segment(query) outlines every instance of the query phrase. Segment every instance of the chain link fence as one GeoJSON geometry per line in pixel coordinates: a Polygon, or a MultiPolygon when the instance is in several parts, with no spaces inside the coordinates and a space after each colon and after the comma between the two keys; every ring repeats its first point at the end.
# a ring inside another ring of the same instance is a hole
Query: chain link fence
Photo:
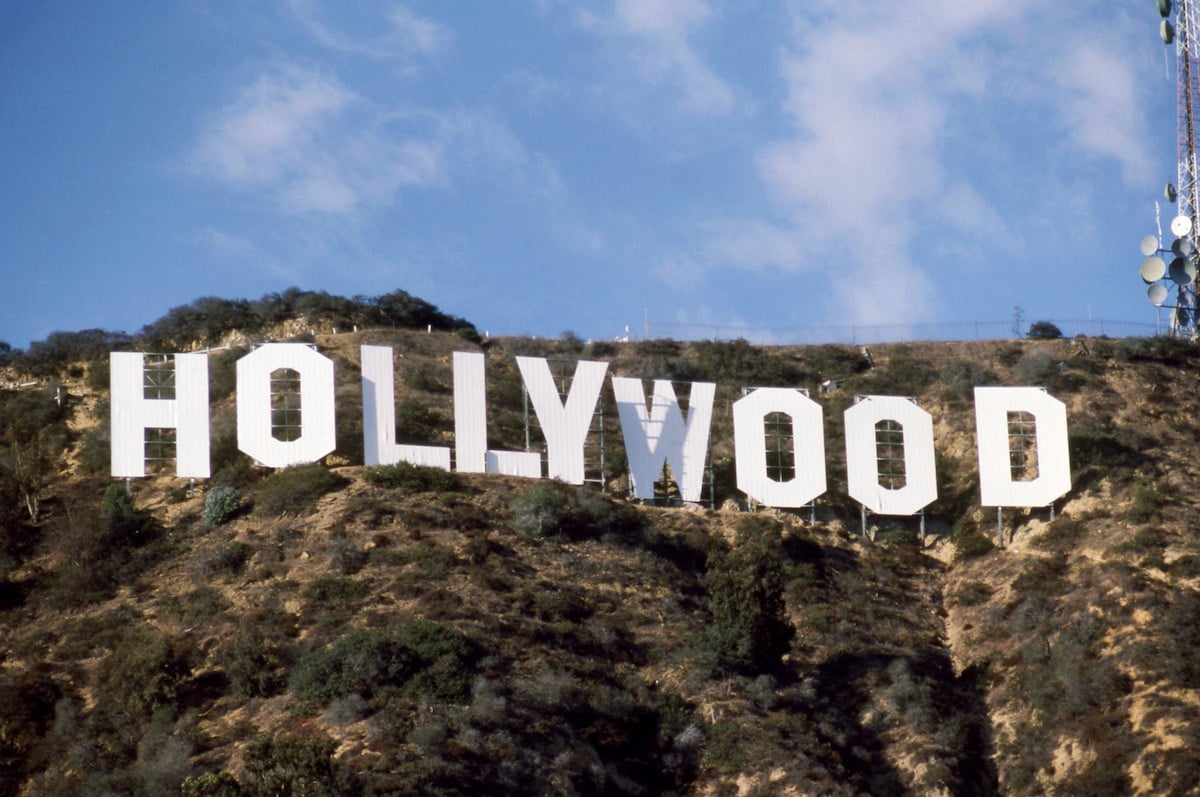
{"type": "MultiPolygon", "coordinates": [[[[885,325],[827,325],[758,327],[726,325],[647,322],[642,332],[646,339],[670,338],[678,340],[730,340],[742,338],[751,343],[765,345],[846,344],[1007,339],[1025,337],[1027,326],[1015,334],[1012,319],[1004,321],[951,322],[885,325]]],[[[1146,337],[1169,332],[1169,325],[1119,321],[1086,319],[1082,320],[1054,320],[1050,322],[1060,329],[1064,337],[1078,336],[1122,338],[1127,337],[1146,337]]]]}

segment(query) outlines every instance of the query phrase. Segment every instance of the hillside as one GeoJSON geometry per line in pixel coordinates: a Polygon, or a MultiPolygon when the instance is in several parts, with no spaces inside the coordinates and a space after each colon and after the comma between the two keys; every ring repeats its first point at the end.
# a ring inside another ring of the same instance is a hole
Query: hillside
{"type": "Polygon", "coordinates": [[[733,343],[584,343],[574,338],[488,340],[437,330],[314,334],[315,346],[337,364],[339,448],[324,463],[270,473],[236,452],[233,365],[243,348],[210,353],[213,478],[196,490],[167,474],[132,482],[132,495],[107,475],[107,371],[104,359],[71,363],[36,386],[2,393],[5,477],[0,483],[0,795],[497,794],[892,795],[1187,794],[1200,779],[1200,516],[1189,489],[1200,468],[1195,345],[1170,339],[1008,341],[871,346],[872,368],[857,347],[767,347],[733,343]],[[668,490],[657,505],[627,500],[618,418],[605,388],[604,484],[575,488],[551,482],[405,468],[362,468],[359,345],[394,347],[398,423],[405,442],[453,444],[451,353],[486,353],[491,445],[523,450],[526,431],[516,355],[608,360],[613,375],[716,381],[711,480],[702,506],[678,506],[668,490]],[[1005,548],[995,548],[996,513],[978,506],[972,387],[1042,384],[1068,406],[1073,488],[1054,508],[1004,512],[1005,548]],[[746,386],[804,386],[823,407],[830,488],[814,512],[749,511],[733,488],[730,404],[746,386]],[[918,519],[872,517],[864,539],[857,505],[846,496],[842,413],[858,394],[909,395],[934,416],[940,498],[927,510],[923,543],[918,519]],[[13,464],[32,453],[48,464],[39,475],[13,464]],[[30,478],[41,502],[30,519],[30,478]]]}

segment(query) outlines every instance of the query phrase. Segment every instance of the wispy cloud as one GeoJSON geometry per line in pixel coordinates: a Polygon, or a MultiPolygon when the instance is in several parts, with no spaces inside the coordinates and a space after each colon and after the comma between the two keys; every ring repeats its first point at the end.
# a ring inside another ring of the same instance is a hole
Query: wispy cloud
{"type": "Polygon", "coordinates": [[[337,52],[380,60],[403,60],[410,66],[419,58],[434,56],[445,50],[453,39],[450,29],[435,20],[418,15],[402,4],[382,9],[372,6],[366,8],[367,18],[358,21],[357,29],[342,18],[358,8],[357,4],[334,5],[338,19],[332,22],[319,0],[288,0],[288,7],[294,17],[319,44],[337,52]]]}
{"type": "Polygon", "coordinates": [[[711,22],[713,13],[703,0],[616,0],[611,16],[605,17],[586,12],[580,16],[587,27],[626,40],[632,45],[627,56],[640,83],[670,88],[677,96],[676,105],[683,113],[701,115],[718,115],[730,113],[736,106],[736,92],[708,67],[692,40],[698,30],[711,22]]]}
{"type": "Polygon", "coordinates": [[[1141,93],[1146,82],[1116,36],[1103,36],[1098,32],[1068,47],[1057,74],[1061,100],[1060,112],[1073,142],[1094,155],[1114,159],[1122,165],[1124,179],[1131,185],[1145,184],[1154,170],[1146,145],[1150,138],[1148,120],[1138,109],[1147,105],[1141,93]]]}
{"type": "Polygon", "coordinates": [[[1136,112],[1139,68],[1111,36],[1091,37],[1074,12],[1050,10],[1029,0],[985,0],[964,4],[919,0],[912,3],[823,4],[797,6],[792,41],[780,56],[780,75],[787,92],[785,108],[794,133],[759,147],[755,159],[758,177],[778,216],[772,221],[743,220],[718,224],[707,246],[706,262],[739,268],[827,269],[834,296],[855,323],[879,323],[929,318],[938,294],[936,285],[982,247],[1017,252],[1024,244],[1012,230],[1026,226],[1024,217],[1003,216],[986,183],[1031,159],[1062,170],[1101,160],[1119,164],[1127,181],[1138,183],[1150,169],[1146,124],[1136,112]],[[988,145],[1015,123],[1044,127],[1044,150],[1024,153],[988,145]],[[1073,25],[1077,34],[1064,46],[1059,32],[1073,25]],[[1070,163],[1054,163],[1058,148],[1070,151],[1070,163]],[[930,253],[942,255],[940,262],[928,262],[930,253]]]}
{"type": "Polygon", "coordinates": [[[193,152],[192,162],[198,174],[242,189],[266,192],[284,212],[345,214],[357,210],[366,202],[388,198],[403,186],[426,186],[438,182],[442,169],[442,154],[436,138],[380,130],[387,116],[331,75],[292,65],[261,76],[243,90],[206,125],[193,152]]]}

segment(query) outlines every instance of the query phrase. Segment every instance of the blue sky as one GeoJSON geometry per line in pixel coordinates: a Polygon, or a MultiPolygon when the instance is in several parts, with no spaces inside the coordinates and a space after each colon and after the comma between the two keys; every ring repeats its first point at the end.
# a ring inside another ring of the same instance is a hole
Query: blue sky
{"type": "Polygon", "coordinates": [[[812,325],[897,325],[1010,320],[1017,304],[1027,319],[1098,319],[1155,323],[1138,271],[1140,237],[1155,231],[1155,202],[1176,172],[1174,67],[1158,37],[1155,4],[1141,0],[906,2],[653,0],[357,3],[184,1],[176,3],[6,3],[0,6],[0,339],[21,348],[55,330],[138,330],[173,307],[206,295],[253,298],[292,286],[350,296],[404,289],[493,333],[608,338],[645,322],[784,329],[812,325]]]}

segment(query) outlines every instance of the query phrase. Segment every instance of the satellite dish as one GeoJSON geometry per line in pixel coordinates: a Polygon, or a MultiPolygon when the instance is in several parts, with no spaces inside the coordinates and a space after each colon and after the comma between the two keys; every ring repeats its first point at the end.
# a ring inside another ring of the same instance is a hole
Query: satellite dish
{"type": "Polygon", "coordinates": [[[1194,247],[1189,238],[1177,238],[1172,242],[1171,250],[1177,255],[1186,257],[1194,252],[1194,247]]]}
{"type": "Polygon", "coordinates": [[[1154,255],[1158,248],[1158,241],[1155,235],[1146,235],[1141,241],[1139,247],[1142,254],[1147,257],[1154,255]]]}
{"type": "Polygon", "coordinates": [[[1141,277],[1145,283],[1155,283],[1162,279],[1166,273],[1166,265],[1162,258],[1156,256],[1146,258],[1143,262],[1140,269],[1141,277]]]}
{"type": "Polygon", "coordinates": [[[1192,259],[1184,257],[1178,257],[1171,261],[1171,267],[1167,272],[1171,277],[1171,282],[1178,284],[1192,284],[1196,277],[1196,265],[1192,259]]]}
{"type": "Polygon", "coordinates": [[[1147,291],[1147,296],[1150,302],[1157,307],[1161,306],[1166,301],[1168,294],[1168,289],[1163,283],[1157,283],[1150,286],[1147,291]]]}
{"type": "Polygon", "coordinates": [[[1160,28],[1160,36],[1164,44],[1171,44],[1174,39],[1174,29],[1169,20],[1164,19],[1161,23],[1160,28]]]}
{"type": "Polygon", "coordinates": [[[1178,215],[1170,222],[1170,228],[1173,234],[1178,237],[1183,237],[1189,234],[1192,229],[1192,221],[1188,216],[1182,215],[1178,215]]]}
{"type": "Polygon", "coordinates": [[[1156,5],[1161,16],[1165,18],[1169,16],[1171,9],[1171,5],[1170,0],[1156,0],[1156,5]]]}
{"type": "Polygon", "coordinates": [[[1164,195],[1167,201],[1171,203],[1175,203],[1177,196],[1177,192],[1175,187],[1173,184],[1167,183],[1164,190],[1164,195]]]}
{"type": "Polygon", "coordinates": [[[1197,274],[1197,266],[1193,259],[1181,257],[1177,257],[1171,262],[1169,270],[1169,275],[1172,281],[1181,286],[1191,285],[1194,282],[1197,274]]]}

